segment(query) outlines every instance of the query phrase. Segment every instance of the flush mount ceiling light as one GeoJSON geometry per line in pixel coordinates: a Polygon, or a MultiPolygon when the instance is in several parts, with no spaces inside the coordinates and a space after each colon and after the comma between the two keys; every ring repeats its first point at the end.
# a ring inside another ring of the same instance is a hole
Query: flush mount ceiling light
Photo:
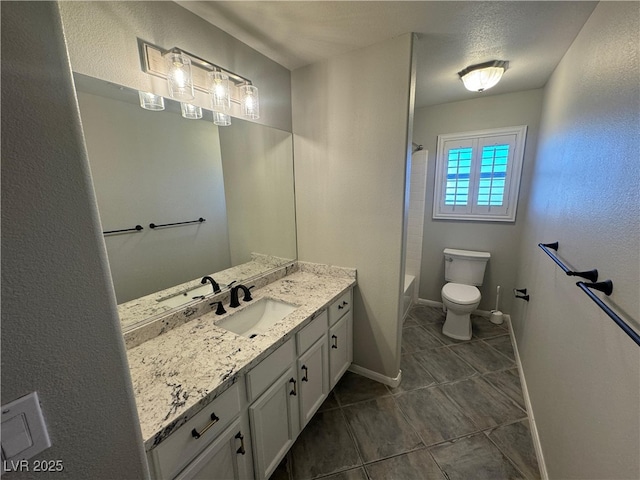
{"type": "Polygon", "coordinates": [[[189,104],[195,97],[195,90],[209,94],[213,112],[225,115],[219,117],[219,125],[226,125],[230,124],[231,103],[239,104],[242,115],[246,118],[254,120],[259,118],[259,103],[258,90],[249,79],[243,77],[176,47],[166,50],[139,40],[143,70],[147,73],[167,80],[170,94],[173,98],[189,104]]]}
{"type": "Polygon", "coordinates": [[[509,62],[495,60],[476,65],[470,66],[459,72],[458,74],[464,85],[467,90],[475,92],[482,92],[496,85],[502,77],[503,73],[507,70],[509,62]]]}

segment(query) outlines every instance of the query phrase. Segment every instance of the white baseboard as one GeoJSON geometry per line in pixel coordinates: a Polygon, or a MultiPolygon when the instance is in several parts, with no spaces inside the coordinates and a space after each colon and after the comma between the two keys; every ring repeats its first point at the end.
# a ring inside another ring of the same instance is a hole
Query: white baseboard
{"type": "Polygon", "coordinates": [[[513,347],[521,384],[524,399],[528,415],[533,444],[534,446],[542,480],[549,480],[539,435],[533,412],[528,390],[521,363],[519,353],[512,326],[510,315],[505,314],[504,317],[509,327],[510,334],[513,347]]]}
{"type": "MultiPolygon", "coordinates": [[[[441,302],[419,298],[415,304],[419,304],[434,307],[443,308],[443,303],[441,302]]],[[[489,317],[491,316],[491,312],[489,311],[479,310],[475,310],[472,315],[476,315],[485,317],[489,317]]]]}
{"type": "Polygon", "coordinates": [[[399,386],[401,382],[402,371],[399,370],[398,374],[395,378],[389,377],[365,368],[355,364],[351,364],[348,370],[359,375],[389,386],[395,388],[399,386]]]}

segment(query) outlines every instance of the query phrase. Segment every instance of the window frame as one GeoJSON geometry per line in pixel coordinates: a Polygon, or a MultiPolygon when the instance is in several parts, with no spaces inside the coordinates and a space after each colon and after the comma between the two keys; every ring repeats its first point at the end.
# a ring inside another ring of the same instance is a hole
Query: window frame
{"type": "Polygon", "coordinates": [[[433,208],[433,220],[460,220],[494,222],[515,222],[516,213],[523,165],[527,129],[526,125],[515,126],[439,135],[437,140],[436,159],[436,172],[433,208]],[[480,179],[480,169],[482,161],[482,149],[486,146],[490,146],[492,141],[496,144],[504,144],[509,137],[513,140],[508,143],[514,147],[509,149],[509,157],[505,179],[503,207],[481,206],[477,204],[480,179]],[[466,206],[457,205],[453,206],[445,204],[445,199],[449,161],[448,152],[455,148],[465,148],[471,145],[473,149],[469,185],[469,201],[466,206]]]}

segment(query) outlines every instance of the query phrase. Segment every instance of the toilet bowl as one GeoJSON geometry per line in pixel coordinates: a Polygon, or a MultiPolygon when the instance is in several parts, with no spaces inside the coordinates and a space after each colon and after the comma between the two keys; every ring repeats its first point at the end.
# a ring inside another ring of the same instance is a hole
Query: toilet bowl
{"type": "Polygon", "coordinates": [[[445,266],[445,284],[441,291],[443,306],[446,313],[446,318],[442,330],[443,334],[452,338],[460,340],[469,340],[472,336],[472,327],[470,315],[480,305],[481,293],[477,287],[482,285],[487,263],[491,255],[487,252],[461,250],[446,248],[444,252],[445,266]]]}
{"type": "Polygon", "coordinates": [[[462,340],[469,340],[472,336],[472,326],[470,317],[471,313],[477,309],[481,299],[480,291],[474,286],[456,283],[448,283],[443,286],[441,293],[444,307],[446,311],[446,319],[442,330],[443,334],[455,339],[462,340]]]}

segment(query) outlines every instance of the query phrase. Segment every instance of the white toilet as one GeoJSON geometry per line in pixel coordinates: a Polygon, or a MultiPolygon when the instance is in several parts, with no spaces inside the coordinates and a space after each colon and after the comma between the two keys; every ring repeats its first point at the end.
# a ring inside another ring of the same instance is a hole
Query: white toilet
{"type": "Polygon", "coordinates": [[[448,283],[444,285],[441,292],[444,308],[446,312],[446,319],[442,330],[443,334],[458,340],[469,340],[472,336],[472,328],[470,315],[479,305],[481,298],[480,291],[476,287],[482,285],[486,266],[491,253],[451,249],[446,248],[444,252],[445,262],[445,279],[448,283]]]}

